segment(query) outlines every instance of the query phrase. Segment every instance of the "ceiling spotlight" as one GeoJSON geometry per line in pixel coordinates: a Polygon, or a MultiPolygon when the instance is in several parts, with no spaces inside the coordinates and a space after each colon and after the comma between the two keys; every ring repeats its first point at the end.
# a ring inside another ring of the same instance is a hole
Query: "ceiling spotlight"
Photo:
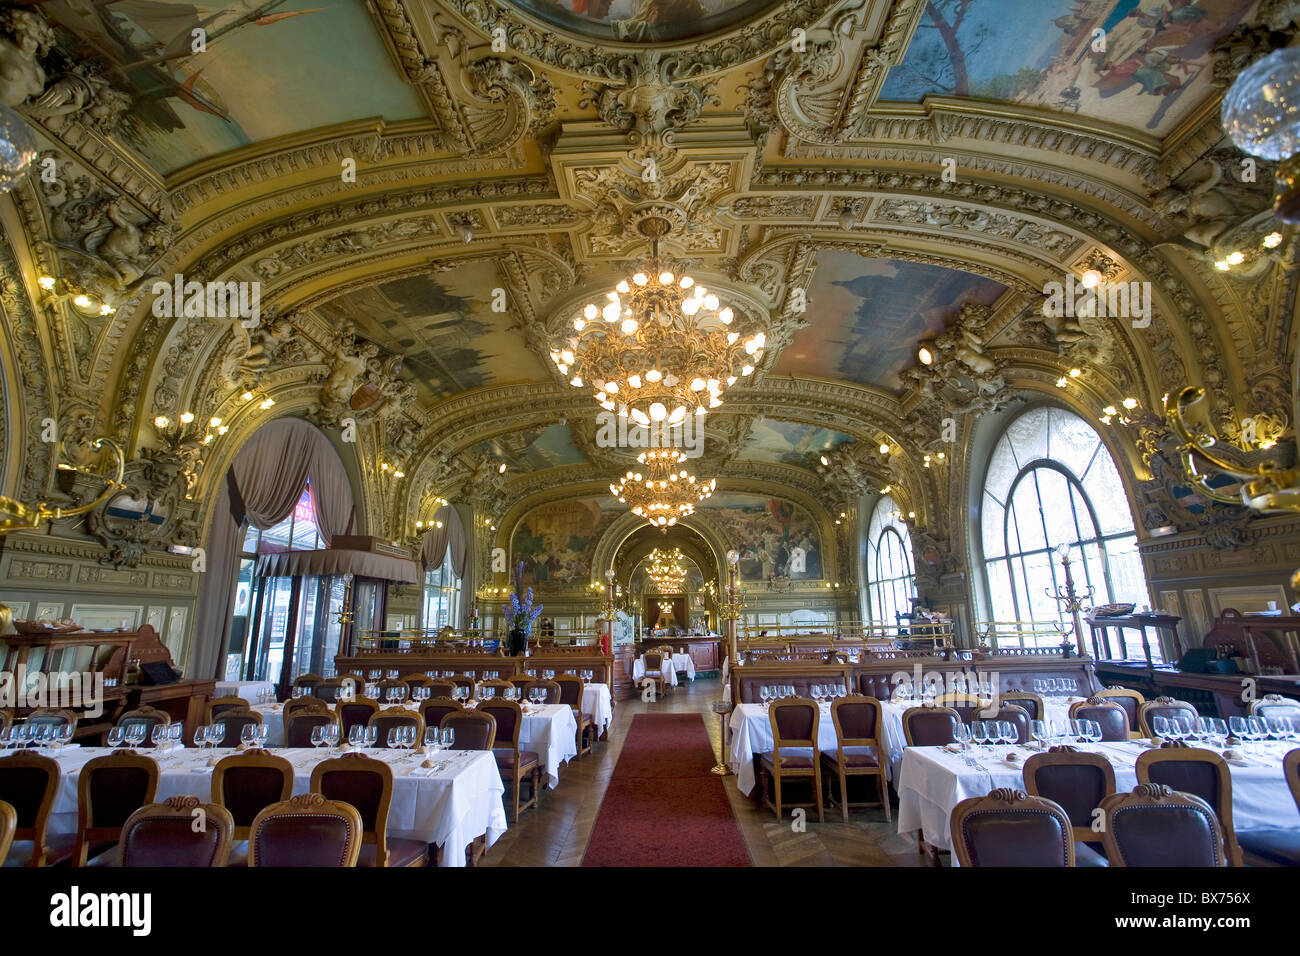
{"type": "Polygon", "coordinates": [[[1283,240],[1283,235],[1279,232],[1273,232],[1263,238],[1262,243],[1264,247],[1270,249],[1275,248],[1281,244],[1283,240]]]}
{"type": "Polygon", "coordinates": [[[923,365],[928,366],[933,365],[934,357],[932,352],[927,346],[921,346],[918,350],[917,355],[918,359],[923,365]]]}
{"type": "Polygon", "coordinates": [[[828,466],[830,462],[826,455],[820,455],[820,461],[823,466],[828,466]]]}
{"type": "Polygon", "coordinates": [[[879,447],[880,454],[889,454],[890,450],[890,445],[886,442],[882,442],[879,447]]]}
{"type": "Polygon", "coordinates": [[[498,468],[499,474],[504,474],[507,470],[507,465],[505,462],[501,462],[498,468]]]}
{"type": "Polygon", "coordinates": [[[1094,268],[1090,268],[1083,273],[1080,282],[1085,289],[1092,289],[1098,286],[1104,278],[1103,274],[1098,270],[1094,268]]]}

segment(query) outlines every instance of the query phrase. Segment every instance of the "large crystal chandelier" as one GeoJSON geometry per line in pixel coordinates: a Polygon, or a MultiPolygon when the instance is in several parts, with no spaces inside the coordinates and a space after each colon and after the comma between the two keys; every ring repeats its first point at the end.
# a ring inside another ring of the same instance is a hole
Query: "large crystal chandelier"
{"type": "Polygon", "coordinates": [[[637,459],[645,470],[629,470],[617,484],[610,484],[610,490],[618,500],[629,505],[632,512],[643,518],[652,526],[665,531],[679,520],[693,513],[695,505],[711,496],[716,488],[716,478],[702,483],[680,465],[687,459],[685,453],[677,449],[656,449],[640,453],[637,459]]]}
{"type": "Polygon", "coordinates": [[[1241,72],[1224,96],[1221,107],[1221,117],[1226,133],[1243,152],[1278,162],[1275,215],[1285,223],[1300,223],[1300,48],[1288,47],[1273,52],[1241,72]]]}
{"type": "Polygon", "coordinates": [[[732,328],[736,314],[690,276],[675,274],[659,256],[658,241],[671,227],[666,219],[651,217],[641,222],[640,231],[652,240],[652,255],[634,274],[619,281],[600,304],[590,301],[572,321],[575,334],[550,352],[554,363],[576,388],[588,387],[605,410],[627,414],[635,424],[649,426],[654,422],[678,427],[692,414],[702,415],[721,404],[723,390],[753,373],[767,343],[763,331],[745,335],[732,328]]]}
{"type": "Polygon", "coordinates": [[[669,551],[656,548],[649,553],[646,573],[660,593],[677,593],[683,590],[688,573],[685,564],[685,557],[679,547],[669,551]]]}

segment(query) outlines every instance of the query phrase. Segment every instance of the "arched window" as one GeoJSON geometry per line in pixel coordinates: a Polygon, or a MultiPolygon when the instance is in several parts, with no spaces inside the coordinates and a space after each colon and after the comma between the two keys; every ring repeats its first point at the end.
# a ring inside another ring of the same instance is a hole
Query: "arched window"
{"type": "Polygon", "coordinates": [[[1137,548],[1132,515],[1118,469],[1096,431],[1073,411],[1044,405],[1023,413],[1008,424],[990,458],[981,497],[981,538],[990,614],[994,621],[1070,622],[1070,615],[1045,592],[1065,585],[1063,568],[1053,549],[1062,544],[1071,545],[1071,572],[1077,592],[1086,598],[1088,585],[1094,587],[1094,604],[1130,601],[1139,606],[1150,602],[1137,548]]]}
{"type": "Polygon", "coordinates": [[[916,594],[910,535],[906,526],[897,516],[899,509],[892,496],[883,496],[876,505],[867,531],[867,570],[872,623],[895,625],[899,614],[907,614],[911,609],[911,600],[916,594]]]}

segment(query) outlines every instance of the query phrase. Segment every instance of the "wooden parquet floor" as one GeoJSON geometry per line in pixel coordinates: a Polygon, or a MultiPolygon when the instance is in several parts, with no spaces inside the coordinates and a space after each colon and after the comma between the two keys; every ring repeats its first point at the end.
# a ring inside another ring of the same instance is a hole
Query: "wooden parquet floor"
{"type": "MultiPolygon", "coordinates": [[[[543,792],[540,808],[524,811],[520,819],[481,859],[479,866],[580,866],[602,799],[633,716],[638,713],[702,713],[716,752],[720,730],[718,717],[709,711],[709,704],[721,695],[720,681],[703,679],[677,687],[651,704],[636,698],[618,703],[608,740],[597,745],[594,754],[568,762],[561,770],[559,788],[543,792]]],[[[790,820],[778,822],[772,813],[738,791],[734,776],[725,777],[727,792],[753,862],[758,866],[925,866],[912,837],[898,835],[895,823],[885,821],[883,809],[854,808],[846,825],[838,809],[826,808],[825,823],[817,824],[815,811],[810,811],[805,831],[795,833],[790,820]]]]}

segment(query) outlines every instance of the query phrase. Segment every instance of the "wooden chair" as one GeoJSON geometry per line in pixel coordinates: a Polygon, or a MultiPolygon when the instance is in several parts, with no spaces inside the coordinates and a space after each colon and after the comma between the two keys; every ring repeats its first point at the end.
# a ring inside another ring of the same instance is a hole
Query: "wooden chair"
{"type": "Polygon", "coordinates": [[[343,700],[353,698],[364,693],[364,684],[357,684],[353,678],[335,677],[322,680],[313,688],[313,696],[331,704],[336,704],[343,700]]]}
{"type": "Polygon", "coordinates": [[[217,721],[215,719],[223,713],[230,710],[251,709],[250,701],[238,696],[228,696],[208,699],[204,713],[204,723],[209,725],[217,721]]]}
{"type": "Polygon", "coordinates": [[[531,675],[525,674],[513,676],[508,680],[520,691],[521,699],[527,700],[529,691],[536,682],[537,678],[531,675]]]}
{"type": "Polygon", "coordinates": [[[1094,830],[1095,812],[1105,798],[1117,792],[1114,769],[1106,758],[1097,753],[1085,752],[1058,751],[1034,754],[1025,762],[1024,771],[1025,790],[1031,795],[1051,800],[1065,811],[1071,823],[1075,843],[1076,865],[1106,866],[1104,851],[1090,845],[1100,843],[1099,834],[1094,830]]]}
{"type": "Polygon", "coordinates": [[[335,708],[339,718],[341,730],[341,739],[347,740],[352,728],[356,726],[368,726],[370,720],[373,715],[380,712],[382,708],[378,701],[368,697],[360,696],[337,704],[335,708]]]}
{"type": "Polygon", "coordinates": [[[1221,867],[1226,865],[1223,847],[1223,836],[1213,809],[1198,797],[1156,784],[1139,784],[1131,793],[1115,794],[1104,799],[1101,806],[1103,813],[1102,840],[1110,867],[1221,867]]]}
{"type": "Polygon", "coordinates": [[[539,679],[535,681],[534,687],[544,690],[546,693],[546,698],[544,702],[548,704],[556,704],[560,703],[561,688],[559,683],[555,680],[543,679],[539,679]]]}
{"type": "Polygon", "coordinates": [[[1110,742],[1125,741],[1133,738],[1128,719],[1127,713],[1121,705],[1103,697],[1096,696],[1084,701],[1076,702],[1070,705],[1069,712],[1070,719],[1092,720],[1100,726],[1102,733],[1102,740],[1110,742]]]}
{"type": "Polygon", "coordinates": [[[435,697],[423,702],[420,708],[420,715],[424,719],[426,727],[441,727],[442,717],[449,713],[462,712],[466,709],[460,702],[449,697],[435,697]]]}
{"type": "Polygon", "coordinates": [[[492,688],[492,694],[494,699],[503,697],[504,692],[508,690],[513,691],[515,685],[508,680],[502,679],[488,679],[479,682],[475,688],[475,697],[480,700],[487,699],[483,691],[488,688],[492,688]]]}
{"type": "Polygon", "coordinates": [[[299,676],[292,681],[291,689],[303,688],[304,692],[304,696],[315,696],[315,690],[318,685],[323,682],[325,678],[321,675],[313,673],[308,673],[299,676]]]}
{"type": "Polygon", "coordinates": [[[570,674],[559,674],[554,681],[561,687],[558,703],[570,706],[577,724],[576,741],[578,757],[591,753],[595,737],[595,723],[592,715],[582,711],[582,699],[585,685],[580,677],[570,674]]]}
{"type": "Polygon", "coordinates": [[[228,810],[234,825],[233,838],[236,842],[250,840],[251,827],[259,813],[267,807],[288,799],[292,793],[294,780],[294,768],[287,759],[257,748],[222,758],[213,769],[211,795],[211,802],[228,810]]]}
{"type": "Polygon", "coordinates": [[[79,719],[78,715],[70,709],[54,708],[36,708],[26,718],[24,722],[27,726],[33,727],[47,725],[58,727],[71,726],[75,728],[79,719]]]}
{"type": "MultiPolygon", "coordinates": [[[[835,698],[831,705],[831,716],[837,736],[836,751],[822,751],[820,755],[824,772],[838,778],[843,820],[848,823],[850,806],[874,806],[874,803],[850,803],[847,791],[848,777],[863,776],[875,778],[879,783],[881,798],[887,821],[892,820],[886,773],[886,762],[882,740],[883,730],[881,703],[876,698],[857,695],[835,698]]],[[[831,805],[835,805],[833,788],[828,788],[831,805]]]]}
{"type": "Polygon", "coordinates": [[[480,712],[476,709],[448,713],[444,715],[440,723],[440,728],[452,728],[455,735],[454,748],[459,749],[492,751],[495,743],[496,731],[495,719],[492,714],[480,712]]]}
{"type": "Polygon", "coordinates": [[[223,867],[227,864],[232,844],[233,821],[227,810],[215,804],[201,802],[197,795],[172,796],[160,803],[148,804],[134,811],[122,826],[119,847],[119,867],[223,867]],[[202,826],[195,826],[197,820],[202,820],[202,826]]]}
{"type": "Polygon", "coordinates": [[[433,680],[427,685],[430,689],[431,698],[453,698],[454,693],[457,685],[454,681],[445,678],[433,680]]]}
{"type": "Polygon", "coordinates": [[[958,712],[950,707],[910,707],[901,714],[906,746],[942,746],[956,741],[956,726],[961,722],[958,712]]]}
{"type": "Polygon", "coordinates": [[[380,692],[379,697],[380,701],[385,704],[390,703],[390,699],[389,694],[391,690],[399,690],[403,693],[399,701],[404,701],[410,698],[410,685],[404,680],[400,678],[386,678],[378,682],[380,692]]]}
{"type": "Polygon", "coordinates": [[[96,854],[102,853],[120,840],[123,826],[132,813],[155,800],[160,772],[159,764],[151,757],[129,751],[117,751],[107,755],[93,758],[84,765],[78,777],[78,817],[72,861],[74,866],[86,866],[92,845],[96,854]]]}
{"type": "Polygon", "coordinates": [[[302,708],[286,718],[286,748],[312,748],[311,735],[313,727],[337,724],[337,715],[324,704],[302,708]]]}
{"type": "Polygon", "coordinates": [[[428,687],[435,683],[435,679],[427,674],[410,674],[403,678],[409,688],[423,687],[428,687]]]}
{"type": "Polygon", "coordinates": [[[1229,866],[1242,866],[1242,859],[1233,824],[1231,775],[1227,762],[1217,753],[1200,748],[1174,747],[1143,751],[1138,757],[1136,763],[1136,773],[1139,784],[1154,784],[1166,786],[1181,793],[1191,794],[1202,800],[1215,812],[1225,843],[1225,853],[1229,866]]]}
{"type": "Polygon", "coordinates": [[[328,709],[328,703],[322,699],[311,696],[297,698],[291,698],[284,703],[281,712],[287,734],[289,721],[293,714],[311,707],[319,708],[323,707],[328,709]]]}
{"type": "Polygon", "coordinates": [[[380,749],[388,749],[388,734],[392,729],[409,727],[414,728],[415,747],[423,746],[425,725],[424,720],[417,712],[404,709],[380,710],[371,716],[367,726],[376,729],[376,747],[380,749]]]}
{"type": "Polygon", "coordinates": [[[1038,694],[1030,691],[1020,690],[1001,693],[998,698],[1001,703],[1019,706],[1029,714],[1030,720],[1043,720],[1046,712],[1043,698],[1038,694]]]}
{"type": "Polygon", "coordinates": [[[760,769],[764,776],[763,798],[765,805],[772,807],[778,819],[782,819],[782,786],[784,778],[811,778],[814,800],[819,822],[824,822],[822,797],[821,762],[819,758],[818,736],[820,711],[816,702],[808,698],[792,697],[773,701],[769,706],[769,717],[774,743],[773,751],[760,755],[760,769]],[[769,803],[766,783],[769,779],[773,784],[773,800],[769,803]]]}
{"type": "Polygon", "coordinates": [[[663,662],[664,658],[662,652],[656,651],[646,651],[642,657],[644,673],[639,686],[644,686],[644,681],[649,680],[655,685],[657,694],[661,696],[667,692],[667,684],[662,673],[663,662]]]}
{"type": "Polygon", "coordinates": [[[12,805],[16,812],[16,827],[9,854],[16,859],[27,858],[25,865],[38,867],[55,864],[71,857],[75,837],[70,834],[47,839],[46,831],[50,814],[60,785],[61,771],[58,763],[51,758],[31,752],[22,751],[0,758],[0,797],[12,805]]]}
{"type": "Polygon", "coordinates": [[[147,705],[139,708],[124,712],[117,720],[115,726],[124,729],[131,726],[137,726],[141,724],[145,725],[145,738],[143,746],[153,747],[150,737],[154,728],[158,726],[166,727],[170,726],[171,718],[167,713],[147,705]]]}
{"type": "Polygon", "coordinates": [[[1152,738],[1156,736],[1152,728],[1152,718],[1157,717],[1190,717],[1194,724],[1199,715],[1195,707],[1189,703],[1165,696],[1161,696],[1151,701],[1147,701],[1140,706],[1138,716],[1138,726],[1141,737],[1152,738]]]}
{"type": "Polygon", "coordinates": [[[1251,702],[1249,715],[1262,717],[1266,719],[1270,717],[1286,717],[1296,720],[1300,720],[1300,701],[1275,694],[1269,694],[1262,698],[1251,702]]]}
{"type": "MultiPolygon", "coordinates": [[[[1293,828],[1269,828],[1238,833],[1238,843],[1252,865],[1260,863],[1285,866],[1300,866],[1300,831],[1293,828]]],[[[1283,763],[1285,776],[1293,799],[1300,811],[1300,748],[1286,753],[1283,763]]]]}
{"type": "Polygon", "coordinates": [[[519,741],[523,720],[522,707],[514,701],[504,700],[490,700],[479,704],[477,710],[482,713],[491,715],[495,721],[495,735],[493,753],[503,778],[512,782],[514,808],[511,822],[518,822],[520,810],[537,806],[540,786],[541,768],[539,755],[533,751],[520,751],[519,741]],[[530,796],[527,801],[521,804],[521,781],[526,777],[530,782],[530,796]]]}
{"type": "Polygon", "coordinates": [[[355,753],[347,753],[340,757],[322,761],[315,766],[311,775],[310,790],[328,799],[347,803],[358,811],[361,821],[361,849],[356,865],[364,867],[423,867],[428,863],[428,845],[417,840],[389,839],[386,832],[393,791],[393,773],[386,762],[355,753]]]}
{"type": "Polygon", "coordinates": [[[986,796],[963,799],[953,808],[950,818],[950,832],[954,851],[962,867],[1074,867],[1076,863],[1071,821],[1064,810],[1053,801],[1009,788],[997,788],[986,796]]]}
{"type": "Polygon", "coordinates": [[[232,709],[222,712],[217,722],[225,725],[225,731],[220,746],[228,748],[238,747],[242,741],[242,733],[244,726],[253,725],[261,726],[264,722],[263,714],[249,709],[232,709]]]}
{"type": "Polygon", "coordinates": [[[0,864],[6,859],[9,853],[17,827],[17,812],[13,805],[0,799],[0,864]]]}
{"type": "Polygon", "coordinates": [[[1092,697],[1100,697],[1121,707],[1127,714],[1130,739],[1140,738],[1139,725],[1139,714],[1141,707],[1145,702],[1145,697],[1138,691],[1120,687],[1113,687],[1096,692],[1092,697]]]}
{"type": "Polygon", "coordinates": [[[457,688],[465,687],[469,689],[471,697],[476,687],[476,681],[471,677],[464,675],[455,675],[447,679],[457,688]]]}
{"type": "Polygon", "coordinates": [[[360,855],[363,825],[359,811],[348,803],[329,799],[317,792],[294,796],[268,806],[259,811],[249,827],[249,865],[255,867],[355,867],[360,855]]]}

